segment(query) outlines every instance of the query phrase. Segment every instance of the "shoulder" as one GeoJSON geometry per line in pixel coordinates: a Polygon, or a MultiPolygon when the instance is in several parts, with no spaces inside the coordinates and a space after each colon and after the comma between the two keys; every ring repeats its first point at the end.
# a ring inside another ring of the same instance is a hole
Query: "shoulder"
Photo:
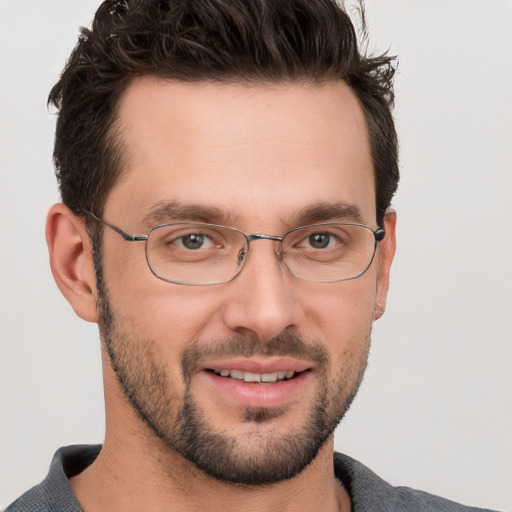
{"type": "Polygon", "coordinates": [[[488,510],[465,506],[447,499],[424,492],[406,487],[395,487],[388,483],[362,464],[348,456],[335,452],[334,460],[335,475],[343,484],[351,496],[353,512],[450,512],[492,512],[488,510]]]}
{"type": "Polygon", "coordinates": [[[99,453],[101,446],[94,445],[88,446],[87,445],[61,447],[55,454],[51,463],[49,472],[45,479],[39,484],[30,489],[10,505],[4,512],[84,512],[75,497],[69,484],[69,478],[79,473],[92,463],[99,453]]]}

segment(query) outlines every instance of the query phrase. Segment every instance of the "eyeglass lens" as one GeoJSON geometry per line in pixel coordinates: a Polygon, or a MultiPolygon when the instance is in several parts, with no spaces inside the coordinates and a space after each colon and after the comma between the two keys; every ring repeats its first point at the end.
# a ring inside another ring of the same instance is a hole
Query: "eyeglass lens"
{"type": "MultiPolygon", "coordinates": [[[[186,284],[217,284],[230,281],[240,272],[249,250],[249,242],[243,233],[233,228],[195,223],[163,225],[152,229],[147,239],[146,254],[149,265],[154,274],[167,281],[186,284]]],[[[276,251],[294,276],[304,279],[316,281],[340,281],[354,278],[366,271],[373,259],[376,243],[373,231],[368,227],[356,224],[334,224],[330,223],[297,228],[290,231],[284,236],[281,243],[273,241],[278,247],[276,251]]]]}

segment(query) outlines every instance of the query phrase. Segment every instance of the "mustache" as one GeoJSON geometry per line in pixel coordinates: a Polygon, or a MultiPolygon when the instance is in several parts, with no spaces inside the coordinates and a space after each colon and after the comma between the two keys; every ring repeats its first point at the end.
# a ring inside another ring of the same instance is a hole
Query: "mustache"
{"type": "Polygon", "coordinates": [[[319,342],[310,341],[288,332],[284,332],[265,342],[261,342],[257,336],[241,335],[223,340],[214,340],[209,342],[197,341],[185,350],[182,357],[182,368],[185,378],[191,375],[204,359],[212,359],[236,357],[251,357],[257,355],[269,357],[275,356],[290,357],[315,363],[319,366],[324,366],[328,361],[328,352],[319,342]]]}

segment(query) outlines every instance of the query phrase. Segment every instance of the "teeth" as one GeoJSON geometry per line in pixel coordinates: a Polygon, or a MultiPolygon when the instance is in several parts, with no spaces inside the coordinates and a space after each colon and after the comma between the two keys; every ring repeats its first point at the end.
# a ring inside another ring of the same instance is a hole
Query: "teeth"
{"type": "Polygon", "coordinates": [[[260,382],[261,380],[261,374],[257,374],[249,372],[244,372],[243,376],[243,380],[246,382],[260,382]]]}
{"type": "Polygon", "coordinates": [[[294,370],[259,374],[250,372],[246,372],[238,370],[232,370],[222,369],[218,370],[216,368],[213,372],[223,377],[230,377],[235,379],[253,383],[256,382],[270,383],[293,378],[295,374],[294,370]]]}

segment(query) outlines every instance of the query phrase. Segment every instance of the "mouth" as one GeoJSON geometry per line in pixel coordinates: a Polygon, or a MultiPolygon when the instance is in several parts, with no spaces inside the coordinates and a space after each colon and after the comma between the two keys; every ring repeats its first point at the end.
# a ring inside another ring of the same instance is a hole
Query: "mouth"
{"type": "Polygon", "coordinates": [[[247,408],[277,408],[294,403],[298,404],[313,383],[315,366],[311,361],[303,361],[288,357],[266,357],[254,356],[250,358],[241,357],[237,358],[211,360],[204,363],[197,374],[205,392],[211,393],[210,402],[232,406],[247,408]]]}
{"type": "Polygon", "coordinates": [[[269,373],[256,373],[235,369],[207,369],[207,371],[224,378],[233,379],[243,381],[247,383],[255,383],[270,384],[282,381],[291,380],[303,372],[291,370],[280,370],[269,373]]]}

